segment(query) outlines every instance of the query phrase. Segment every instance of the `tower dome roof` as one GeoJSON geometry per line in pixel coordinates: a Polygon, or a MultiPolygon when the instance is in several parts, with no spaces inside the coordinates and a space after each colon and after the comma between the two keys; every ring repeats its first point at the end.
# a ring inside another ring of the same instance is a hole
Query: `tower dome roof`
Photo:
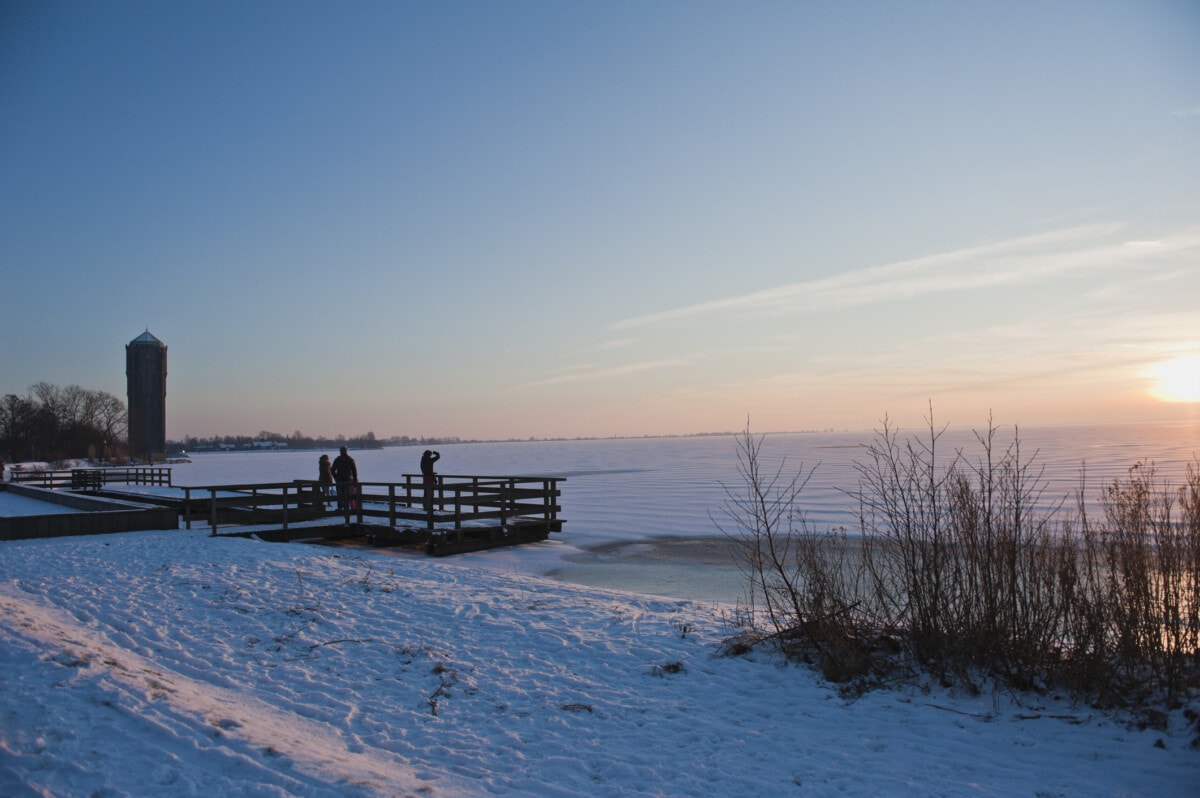
{"type": "Polygon", "coordinates": [[[164,344],[147,329],[147,330],[132,341],[133,344],[150,344],[160,346],[164,344]]]}

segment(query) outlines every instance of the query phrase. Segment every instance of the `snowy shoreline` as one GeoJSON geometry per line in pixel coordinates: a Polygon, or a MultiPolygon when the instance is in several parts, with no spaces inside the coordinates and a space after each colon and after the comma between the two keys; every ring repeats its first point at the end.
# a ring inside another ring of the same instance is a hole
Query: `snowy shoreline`
{"type": "Polygon", "coordinates": [[[0,544],[0,664],[8,678],[0,707],[0,791],[7,795],[530,795],[833,795],[1192,795],[1200,773],[1200,753],[1191,748],[1178,712],[1165,730],[1134,730],[1101,713],[1054,698],[1000,693],[969,697],[930,686],[876,691],[848,701],[810,672],[761,653],[744,659],[716,655],[729,630],[711,605],[566,584],[482,565],[478,560],[391,556],[359,550],[210,538],[206,532],[181,530],[0,544]]]}

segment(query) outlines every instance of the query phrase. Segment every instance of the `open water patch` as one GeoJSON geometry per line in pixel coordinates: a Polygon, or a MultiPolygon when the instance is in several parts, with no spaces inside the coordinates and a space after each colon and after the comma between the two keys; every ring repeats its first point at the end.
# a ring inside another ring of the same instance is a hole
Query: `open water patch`
{"type": "Polygon", "coordinates": [[[737,542],[721,537],[657,537],[631,541],[614,541],[590,546],[563,559],[571,564],[553,570],[547,574],[550,578],[571,583],[644,594],[709,602],[735,603],[744,597],[748,582],[737,556],[737,542]]]}

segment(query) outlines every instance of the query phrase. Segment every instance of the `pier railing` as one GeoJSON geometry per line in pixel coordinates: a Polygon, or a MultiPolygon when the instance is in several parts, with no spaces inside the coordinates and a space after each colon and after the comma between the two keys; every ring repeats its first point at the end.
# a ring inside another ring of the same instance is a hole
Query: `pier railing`
{"type": "Polygon", "coordinates": [[[206,520],[215,536],[221,526],[279,524],[285,532],[290,525],[324,519],[359,525],[370,523],[382,526],[416,525],[430,531],[440,527],[457,532],[472,524],[506,526],[537,521],[551,531],[561,531],[560,483],[564,477],[511,476],[438,475],[432,484],[425,484],[421,475],[405,475],[403,482],[368,482],[335,484],[336,495],[325,495],[319,482],[299,479],[288,482],[185,487],[182,511],[187,529],[193,522],[206,520]]]}
{"type": "Polygon", "coordinates": [[[23,483],[45,488],[66,488],[78,490],[99,490],[110,484],[172,486],[171,467],[143,467],[87,468],[49,470],[31,470],[13,469],[8,472],[10,479],[14,482],[23,483]]]}

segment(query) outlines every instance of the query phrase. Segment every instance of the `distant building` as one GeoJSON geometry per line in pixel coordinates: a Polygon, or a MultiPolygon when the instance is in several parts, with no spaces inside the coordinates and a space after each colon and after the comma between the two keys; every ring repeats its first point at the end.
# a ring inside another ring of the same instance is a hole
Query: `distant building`
{"type": "Polygon", "coordinates": [[[126,346],[128,413],[128,429],[130,454],[137,457],[166,453],[166,418],[165,411],[167,364],[167,346],[147,330],[126,346]]]}

